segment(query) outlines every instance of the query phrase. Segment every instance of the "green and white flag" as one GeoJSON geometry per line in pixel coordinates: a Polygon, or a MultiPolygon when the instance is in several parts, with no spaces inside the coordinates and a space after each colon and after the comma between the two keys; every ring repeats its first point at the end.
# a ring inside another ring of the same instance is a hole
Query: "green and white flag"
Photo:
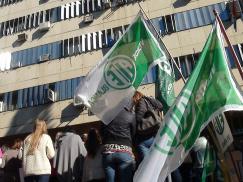
{"type": "Polygon", "coordinates": [[[163,182],[168,174],[177,168],[181,164],[198,137],[202,129],[216,116],[225,111],[232,110],[243,110],[243,97],[231,75],[227,62],[227,58],[223,44],[223,40],[221,31],[217,22],[216,22],[209,36],[195,68],[189,79],[177,98],[165,116],[164,120],[165,124],[159,130],[149,153],[142,162],[139,167],[134,176],[134,182],[163,182]]]}
{"type": "Polygon", "coordinates": [[[172,69],[172,67],[168,59],[167,59],[162,62],[158,64],[157,69],[157,74],[156,89],[156,93],[157,99],[161,101],[163,105],[163,112],[166,113],[169,109],[173,103],[175,99],[174,86],[174,80],[175,78],[174,73],[172,69]]]}
{"type": "Polygon", "coordinates": [[[105,123],[108,124],[121,110],[125,106],[129,105],[130,102],[135,90],[138,88],[147,72],[151,67],[167,59],[162,47],[160,45],[146,22],[140,13],[135,19],[133,23],[132,22],[124,34],[104,57],[88,74],[80,83],[74,96],[74,105],[84,104],[105,123]]]}

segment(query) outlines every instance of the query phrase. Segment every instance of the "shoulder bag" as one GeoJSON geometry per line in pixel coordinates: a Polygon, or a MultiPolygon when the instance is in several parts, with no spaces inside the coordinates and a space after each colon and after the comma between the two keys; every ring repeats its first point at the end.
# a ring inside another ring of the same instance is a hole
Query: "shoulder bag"
{"type": "Polygon", "coordinates": [[[140,135],[152,135],[156,134],[161,124],[162,120],[162,119],[159,114],[159,111],[155,111],[153,107],[150,102],[150,101],[147,100],[147,98],[144,98],[145,104],[146,102],[147,110],[144,114],[142,120],[137,123],[137,133],[140,135]]]}

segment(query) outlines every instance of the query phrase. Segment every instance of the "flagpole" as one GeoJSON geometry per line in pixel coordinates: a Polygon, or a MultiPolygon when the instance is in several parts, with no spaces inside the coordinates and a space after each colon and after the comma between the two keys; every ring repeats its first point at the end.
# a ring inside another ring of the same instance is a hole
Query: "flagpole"
{"type": "Polygon", "coordinates": [[[233,59],[235,63],[237,66],[239,72],[242,79],[243,81],[243,73],[238,57],[237,57],[235,52],[227,35],[223,24],[219,16],[217,11],[214,9],[213,11],[217,21],[219,22],[220,28],[228,45],[230,51],[233,57],[233,59]]]}
{"type": "Polygon", "coordinates": [[[143,13],[149,21],[149,22],[153,28],[159,38],[160,38],[163,45],[167,53],[170,57],[175,66],[179,73],[184,83],[186,82],[186,81],[182,73],[174,59],[171,55],[169,51],[165,45],[164,44],[162,40],[161,36],[156,29],[150,19],[147,15],[146,13],[141,6],[139,2],[137,2],[139,6],[143,13]]]}

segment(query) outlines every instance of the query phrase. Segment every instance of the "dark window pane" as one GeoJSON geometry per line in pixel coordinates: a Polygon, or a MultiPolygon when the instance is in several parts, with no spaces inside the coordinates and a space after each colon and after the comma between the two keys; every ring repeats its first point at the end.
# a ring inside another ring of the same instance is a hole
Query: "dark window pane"
{"type": "Polygon", "coordinates": [[[69,54],[69,50],[68,43],[69,45],[68,40],[69,39],[65,39],[64,42],[64,57],[67,57],[69,54]]]}
{"type": "Polygon", "coordinates": [[[33,97],[33,103],[36,107],[38,104],[38,86],[36,86],[35,88],[34,86],[33,97]]]}
{"type": "Polygon", "coordinates": [[[74,49],[73,38],[70,38],[69,41],[69,55],[73,55],[74,53],[74,49]]]}
{"type": "Polygon", "coordinates": [[[45,86],[41,85],[37,87],[39,88],[38,95],[38,102],[39,104],[43,104],[44,102],[44,87],[45,86]]]}
{"type": "Polygon", "coordinates": [[[60,100],[60,82],[56,82],[55,85],[56,101],[58,101],[60,100]]]}
{"type": "Polygon", "coordinates": [[[24,93],[23,100],[23,107],[27,107],[28,105],[28,89],[26,88],[27,89],[23,89],[24,93]]]}
{"type": "Polygon", "coordinates": [[[29,108],[31,106],[33,106],[33,88],[31,87],[29,88],[28,89],[28,104],[29,108]]]}
{"type": "Polygon", "coordinates": [[[72,92],[71,79],[67,80],[66,81],[66,86],[67,98],[70,99],[72,98],[72,92]]]}

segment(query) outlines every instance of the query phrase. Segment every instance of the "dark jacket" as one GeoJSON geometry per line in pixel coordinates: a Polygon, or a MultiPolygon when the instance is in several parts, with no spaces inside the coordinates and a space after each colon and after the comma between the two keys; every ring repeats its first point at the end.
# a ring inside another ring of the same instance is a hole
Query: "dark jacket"
{"type": "MultiPolygon", "coordinates": [[[[19,151],[15,149],[10,149],[6,151],[3,156],[2,166],[0,167],[4,167],[4,171],[3,180],[5,182],[12,182],[10,181],[18,182],[20,181],[19,174],[19,168],[21,168],[21,161],[22,160],[18,159],[18,155],[19,151]]],[[[0,180],[1,182],[1,178],[0,180]]]]}
{"type": "Polygon", "coordinates": [[[125,109],[124,109],[107,125],[106,125],[102,123],[101,130],[101,134],[103,142],[103,144],[115,144],[124,145],[132,147],[132,140],[135,133],[136,124],[135,115],[134,113],[125,109]]]}
{"type": "Polygon", "coordinates": [[[144,114],[147,110],[147,105],[145,101],[145,99],[147,99],[154,109],[157,110],[162,111],[163,107],[162,103],[159,101],[151,97],[144,97],[140,99],[138,103],[137,103],[135,107],[136,119],[137,123],[141,121],[144,115],[144,114]]]}
{"type": "MultiPolygon", "coordinates": [[[[163,107],[162,103],[158,100],[151,97],[147,97],[145,96],[141,98],[135,106],[136,120],[137,125],[138,123],[142,122],[142,117],[143,119],[144,115],[148,108],[147,104],[145,100],[146,99],[150,105],[151,106],[152,106],[154,110],[162,111],[163,107]]],[[[154,134],[144,136],[143,134],[142,136],[136,133],[136,142],[140,143],[140,142],[149,138],[155,135],[157,133],[152,133],[154,134]]]]}

